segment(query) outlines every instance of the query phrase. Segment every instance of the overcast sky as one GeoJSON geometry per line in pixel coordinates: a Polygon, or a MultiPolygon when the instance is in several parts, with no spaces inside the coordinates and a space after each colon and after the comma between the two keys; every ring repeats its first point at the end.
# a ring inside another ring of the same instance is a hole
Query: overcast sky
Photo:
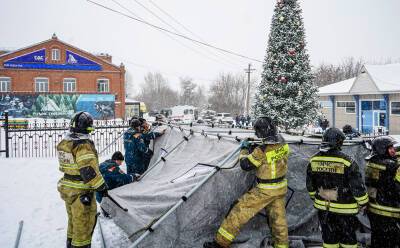
{"type": "MultiPolygon", "coordinates": [[[[0,48],[17,49],[51,38],[52,33],[56,33],[59,39],[85,50],[95,53],[105,52],[113,55],[113,62],[117,64],[123,62],[132,76],[135,86],[141,83],[145,74],[150,71],[158,71],[165,75],[176,89],[179,84],[179,77],[190,76],[197,83],[206,86],[221,72],[244,73],[244,69],[250,61],[257,70],[253,73],[254,77],[260,78],[261,70],[261,63],[222,54],[212,49],[207,49],[176,37],[172,37],[139,23],[91,4],[84,0],[0,0],[1,19],[0,26],[0,48]]],[[[361,57],[369,61],[382,60],[389,57],[400,58],[400,0],[301,0],[306,31],[307,48],[311,57],[312,66],[322,62],[337,63],[348,56],[361,57]]],[[[172,16],[197,36],[190,33],[177,24],[153,5],[150,0],[92,0],[131,15],[135,14],[146,21],[173,30],[146,11],[138,2],[150,9],[171,25],[175,26],[181,33],[226,49],[260,60],[264,58],[275,0],[151,0],[161,9],[172,16]],[[130,10],[130,13],[117,5],[116,1],[130,10]]]]}

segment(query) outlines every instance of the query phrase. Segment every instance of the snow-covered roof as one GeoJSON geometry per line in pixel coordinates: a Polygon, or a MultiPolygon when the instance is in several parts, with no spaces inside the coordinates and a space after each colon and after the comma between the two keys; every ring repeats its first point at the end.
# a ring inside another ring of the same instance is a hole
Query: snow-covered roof
{"type": "Polygon", "coordinates": [[[332,94],[336,95],[341,94],[346,94],[350,93],[350,90],[352,87],[356,78],[355,77],[350,79],[349,79],[332,84],[324,86],[319,88],[319,95],[330,95],[332,94]]]}
{"type": "Polygon", "coordinates": [[[374,82],[379,90],[384,92],[395,91],[400,91],[400,63],[396,63],[398,64],[376,65],[366,65],[364,66],[366,70],[371,77],[374,82]]]}
{"type": "Polygon", "coordinates": [[[364,65],[362,69],[362,73],[355,78],[353,78],[319,88],[319,96],[336,95],[368,94],[376,94],[391,93],[400,92],[400,63],[395,64],[379,65],[364,65]]]}

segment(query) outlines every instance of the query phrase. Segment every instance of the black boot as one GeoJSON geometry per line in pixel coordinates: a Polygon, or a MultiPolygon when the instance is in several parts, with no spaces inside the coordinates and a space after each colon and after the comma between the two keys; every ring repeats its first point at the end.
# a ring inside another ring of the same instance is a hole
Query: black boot
{"type": "Polygon", "coordinates": [[[73,238],[67,238],[66,244],[66,248],[72,248],[72,243],[71,245],[72,239],[73,238]]]}
{"type": "Polygon", "coordinates": [[[224,248],[216,242],[214,241],[210,242],[206,242],[203,244],[203,248],[224,248]]]}

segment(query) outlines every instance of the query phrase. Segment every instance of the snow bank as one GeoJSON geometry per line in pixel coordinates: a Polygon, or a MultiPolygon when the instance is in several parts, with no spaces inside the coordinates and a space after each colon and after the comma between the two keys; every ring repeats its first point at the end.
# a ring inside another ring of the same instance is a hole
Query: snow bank
{"type": "MultiPolygon", "coordinates": [[[[58,170],[58,163],[56,159],[9,159],[1,158],[0,163],[3,171],[0,175],[0,193],[1,197],[0,206],[0,247],[13,247],[17,234],[19,220],[25,220],[19,248],[26,248],[39,247],[44,248],[65,247],[67,219],[64,203],[59,196],[57,189],[57,182],[62,175],[58,170]]],[[[107,247],[127,247],[127,239],[119,228],[113,224],[112,220],[100,218],[103,231],[107,243],[107,247]]],[[[93,248],[100,247],[100,241],[98,227],[96,227],[93,240],[93,248]]]]}

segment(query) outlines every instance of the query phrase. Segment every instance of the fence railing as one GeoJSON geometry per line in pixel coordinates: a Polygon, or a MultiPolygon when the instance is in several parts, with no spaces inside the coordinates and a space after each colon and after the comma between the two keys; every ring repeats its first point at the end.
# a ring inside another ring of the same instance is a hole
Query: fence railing
{"type": "MultiPolygon", "coordinates": [[[[6,157],[53,157],[57,156],[56,146],[62,139],[69,130],[69,120],[35,120],[27,123],[16,123],[3,121],[2,129],[0,134],[1,143],[4,143],[5,149],[6,157]]],[[[111,153],[115,151],[123,149],[123,141],[121,137],[123,133],[129,126],[127,121],[121,120],[95,120],[94,123],[95,131],[90,134],[98,152],[102,152],[103,155],[111,153]]]]}

